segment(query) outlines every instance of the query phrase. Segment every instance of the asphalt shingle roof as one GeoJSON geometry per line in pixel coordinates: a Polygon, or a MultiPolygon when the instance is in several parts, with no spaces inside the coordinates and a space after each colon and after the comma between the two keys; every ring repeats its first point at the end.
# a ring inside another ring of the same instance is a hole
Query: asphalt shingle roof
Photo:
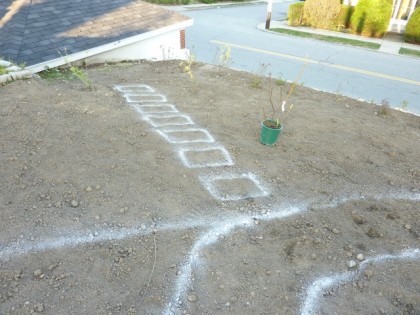
{"type": "Polygon", "coordinates": [[[96,47],[136,35],[184,21],[190,18],[145,2],[132,0],[2,0],[0,4],[0,57],[11,60],[17,63],[24,63],[28,66],[96,47]]]}

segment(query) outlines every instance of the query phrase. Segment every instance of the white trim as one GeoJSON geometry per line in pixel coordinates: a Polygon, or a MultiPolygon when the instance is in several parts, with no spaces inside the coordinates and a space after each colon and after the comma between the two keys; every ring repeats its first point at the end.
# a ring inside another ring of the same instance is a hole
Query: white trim
{"type": "Polygon", "coordinates": [[[41,72],[49,68],[53,68],[76,61],[88,58],[98,54],[106,52],[111,50],[129,45],[138,42],[157,36],[173,31],[181,30],[193,25],[193,18],[185,21],[174,24],[161,28],[137,35],[119,40],[114,42],[103,45],[79,52],[37,64],[30,66],[24,68],[33,73],[41,72]]]}

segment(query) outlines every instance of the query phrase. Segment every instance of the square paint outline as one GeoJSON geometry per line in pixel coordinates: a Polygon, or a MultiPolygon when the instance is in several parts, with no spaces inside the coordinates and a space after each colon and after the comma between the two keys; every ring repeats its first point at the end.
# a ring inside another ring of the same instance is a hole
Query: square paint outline
{"type": "Polygon", "coordinates": [[[116,90],[122,93],[134,93],[137,91],[132,91],[126,89],[135,88],[145,88],[146,90],[141,92],[149,92],[154,93],[155,91],[154,89],[149,86],[145,85],[138,85],[131,84],[127,85],[115,85],[113,86],[114,90],[116,90]]]}
{"type": "Polygon", "coordinates": [[[144,117],[151,115],[163,113],[177,113],[179,112],[174,105],[170,104],[130,104],[130,106],[134,108],[138,113],[144,117]],[[145,108],[151,109],[154,108],[162,108],[167,107],[168,109],[169,110],[153,111],[144,111],[145,108]]]}
{"type": "Polygon", "coordinates": [[[140,94],[134,93],[127,93],[123,94],[124,97],[128,103],[162,103],[167,102],[166,96],[162,94],[152,93],[144,93],[140,94]],[[134,100],[133,97],[143,97],[147,98],[145,100],[134,100]],[[156,97],[160,99],[153,99],[153,97],[156,97]],[[145,97],[149,97],[150,98],[148,98],[145,97]]]}
{"type": "Polygon", "coordinates": [[[168,114],[158,115],[155,113],[153,113],[149,115],[147,114],[143,114],[143,119],[149,123],[151,125],[156,128],[168,126],[177,126],[194,125],[194,123],[190,117],[184,114],[168,114]],[[159,124],[155,122],[153,122],[153,118],[158,118],[156,119],[163,118],[171,118],[174,117],[180,117],[185,119],[185,123],[169,123],[171,122],[159,124]]]}
{"type": "Polygon", "coordinates": [[[237,201],[249,198],[266,197],[269,193],[268,189],[263,186],[257,178],[255,174],[250,173],[238,174],[233,174],[229,173],[227,174],[211,176],[200,176],[199,179],[203,185],[215,199],[222,201],[237,201]],[[214,183],[218,181],[225,180],[223,181],[230,180],[234,180],[237,179],[249,179],[258,189],[262,193],[256,193],[247,195],[244,197],[236,195],[231,196],[227,197],[221,195],[214,183]]]}
{"type": "Polygon", "coordinates": [[[198,168],[213,167],[228,166],[232,166],[235,164],[233,160],[226,149],[222,147],[210,147],[206,148],[195,148],[197,149],[191,148],[184,148],[179,150],[178,153],[179,157],[184,165],[189,168],[198,168]],[[205,152],[207,151],[221,151],[223,156],[225,157],[226,162],[211,162],[203,164],[189,162],[187,156],[186,158],[185,152],[205,152]]]}
{"type": "Polygon", "coordinates": [[[168,130],[166,129],[161,130],[157,129],[156,131],[163,137],[164,137],[166,141],[172,144],[196,143],[211,143],[216,141],[214,139],[207,130],[199,128],[188,128],[186,129],[172,129],[168,130]],[[202,139],[194,140],[172,140],[169,134],[173,133],[182,132],[194,132],[197,131],[204,133],[206,137],[202,139]]]}

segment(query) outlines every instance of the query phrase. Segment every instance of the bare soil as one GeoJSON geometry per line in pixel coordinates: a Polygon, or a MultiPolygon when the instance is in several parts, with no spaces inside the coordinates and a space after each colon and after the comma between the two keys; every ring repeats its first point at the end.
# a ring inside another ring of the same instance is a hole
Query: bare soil
{"type": "Polygon", "coordinates": [[[258,143],[263,107],[268,108],[268,85],[265,79],[247,73],[201,64],[194,65],[192,80],[175,61],[167,62],[108,65],[85,70],[93,85],[93,90],[86,89],[80,81],[60,79],[51,80],[35,79],[14,82],[0,87],[0,191],[0,314],[420,314],[420,117],[299,86],[290,99],[294,105],[274,148],[258,143]],[[147,85],[166,97],[169,103],[194,123],[193,127],[209,133],[218,149],[214,151],[203,151],[209,143],[174,144],[157,131],[172,127],[153,127],[113,85],[147,85]],[[213,165],[209,162],[227,161],[230,156],[232,165],[213,165]]]}

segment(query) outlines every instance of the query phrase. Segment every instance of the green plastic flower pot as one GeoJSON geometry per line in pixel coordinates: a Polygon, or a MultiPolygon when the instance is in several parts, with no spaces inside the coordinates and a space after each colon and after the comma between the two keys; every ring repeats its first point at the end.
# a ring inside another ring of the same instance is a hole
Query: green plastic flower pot
{"type": "MultiPolygon", "coordinates": [[[[262,121],[261,125],[260,142],[265,145],[272,146],[275,144],[282,130],[283,126],[280,124],[279,128],[273,128],[267,127],[262,121]]],[[[273,123],[271,124],[276,124],[276,122],[274,121],[267,121],[273,123]]]]}

